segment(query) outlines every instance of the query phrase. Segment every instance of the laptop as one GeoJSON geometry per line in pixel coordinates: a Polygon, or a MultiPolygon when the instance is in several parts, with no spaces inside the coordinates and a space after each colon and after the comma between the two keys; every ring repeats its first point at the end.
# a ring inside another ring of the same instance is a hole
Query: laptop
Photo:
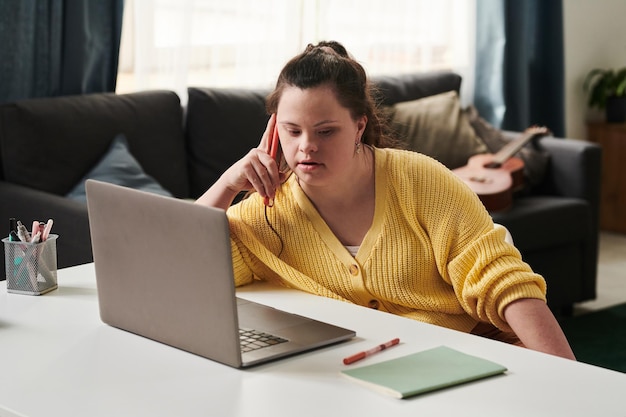
{"type": "Polygon", "coordinates": [[[348,340],[356,335],[353,331],[238,298],[235,293],[229,227],[225,211],[195,204],[189,201],[162,196],[89,179],[86,184],[89,218],[101,320],[109,325],[236,368],[247,367],[348,340]],[[251,347],[242,347],[242,339],[259,340],[251,347]]]}

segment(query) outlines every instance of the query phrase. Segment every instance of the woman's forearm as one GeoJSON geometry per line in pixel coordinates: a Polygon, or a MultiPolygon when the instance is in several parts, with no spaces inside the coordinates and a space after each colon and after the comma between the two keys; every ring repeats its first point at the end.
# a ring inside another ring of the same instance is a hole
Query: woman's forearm
{"type": "Polygon", "coordinates": [[[238,193],[238,191],[233,190],[224,184],[224,180],[220,178],[200,197],[196,201],[196,203],[225,210],[231,205],[238,193]]]}
{"type": "Polygon", "coordinates": [[[559,324],[545,302],[538,299],[522,299],[514,302],[507,306],[504,312],[505,318],[508,323],[524,345],[528,348],[566,358],[575,360],[574,354],[559,324]]]}

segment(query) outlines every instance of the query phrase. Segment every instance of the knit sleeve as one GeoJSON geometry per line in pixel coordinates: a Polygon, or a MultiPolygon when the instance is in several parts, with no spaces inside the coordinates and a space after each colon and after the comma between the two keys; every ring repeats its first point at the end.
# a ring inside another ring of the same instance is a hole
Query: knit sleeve
{"type": "Polygon", "coordinates": [[[253,274],[251,270],[246,262],[244,262],[244,255],[239,248],[242,246],[237,244],[237,238],[231,238],[231,247],[235,285],[238,286],[244,285],[253,282],[253,274]]]}
{"type": "Polygon", "coordinates": [[[529,266],[521,260],[521,256],[515,247],[504,242],[504,229],[492,229],[475,238],[471,244],[464,245],[462,252],[452,258],[448,264],[448,273],[458,298],[464,309],[472,316],[478,320],[491,322],[502,330],[510,330],[503,313],[507,305],[514,301],[525,298],[536,298],[545,301],[546,287],[545,280],[539,275],[533,272],[529,266]]]}
{"type": "Polygon", "coordinates": [[[419,174],[421,186],[419,220],[424,226],[430,237],[438,269],[443,279],[451,285],[463,309],[476,320],[491,322],[502,330],[511,330],[503,316],[504,308],[513,301],[524,298],[538,298],[545,301],[546,284],[543,278],[532,271],[528,264],[522,261],[521,255],[515,247],[505,241],[505,229],[495,228],[492,219],[474,192],[442,165],[434,162],[421,170],[419,174]]]}
{"type": "Polygon", "coordinates": [[[252,265],[252,256],[235,231],[237,228],[237,223],[241,221],[241,203],[239,203],[230,207],[227,212],[231,233],[231,248],[233,267],[235,285],[240,286],[248,284],[253,282],[255,278],[254,273],[250,265],[252,265]]]}
{"type": "MultiPolygon", "coordinates": [[[[256,194],[230,207],[227,212],[229,223],[231,239],[231,248],[235,281],[236,286],[248,284],[256,280],[268,280],[277,281],[278,275],[274,270],[278,259],[278,255],[281,251],[282,240],[268,224],[266,217],[263,213],[265,209],[261,199],[256,194]]],[[[281,197],[281,193],[277,193],[277,199],[281,197]]]]}

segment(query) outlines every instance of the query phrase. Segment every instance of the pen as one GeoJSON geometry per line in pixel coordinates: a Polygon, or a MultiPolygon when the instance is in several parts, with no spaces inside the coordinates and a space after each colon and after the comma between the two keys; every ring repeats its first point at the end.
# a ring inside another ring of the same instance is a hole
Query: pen
{"type": "Polygon", "coordinates": [[[31,241],[32,241],[35,235],[40,232],[40,222],[36,220],[34,221],[33,222],[31,232],[31,241]]]}
{"type": "Polygon", "coordinates": [[[10,224],[9,231],[10,229],[9,236],[9,241],[13,241],[16,242],[20,241],[20,240],[17,234],[17,222],[15,218],[11,217],[9,220],[10,224]]]}
{"type": "Polygon", "coordinates": [[[22,222],[18,220],[17,223],[17,232],[19,239],[23,242],[30,242],[31,237],[27,229],[22,223],[22,222]]]}
{"type": "Polygon", "coordinates": [[[30,243],[39,243],[39,242],[41,238],[41,233],[42,232],[38,231],[31,237],[30,243]]]}
{"type": "MultiPolygon", "coordinates": [[[[270,155],[278,164],[279,162],[278,158],[277,158],[279,150],[279,144],[278,131],[276,125],[275,125],[270,139],[267,147],[267,151],[270,155]]],[[[273,200],[268,197],[264,197],[264,204],[269,207],[273,207],[273,200]]]]}
{"type": "Polygon", "coordinates": [[[19,237],[16,232],[17,231],[12,230],[10,233],[9,237],[9,241],[15,242],[19,242],[21,241],[19,237]]]}
{"type": "Polygon", "coordinates": [[[53,225],[53,220],[51,219],[49,219],[46,224],[41,235],[41,240],[42,242],[46,240],[47,240],[53,225]]]}
{"type": "Polygon", "coordinates": [[[343,363],[346,365],[351,364],[355,362],[365,358],[373,354],[381,351],[398,344],[400,341],[398,337],[392,340],[383,344],[381,344],[371,349],[357,353],[353,355],[343,359],[343,363]]]}

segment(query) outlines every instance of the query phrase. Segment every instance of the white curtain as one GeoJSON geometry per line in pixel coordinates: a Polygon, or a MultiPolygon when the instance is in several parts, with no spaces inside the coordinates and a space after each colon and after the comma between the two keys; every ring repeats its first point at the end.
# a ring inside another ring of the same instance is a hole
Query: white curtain
{"type": "Polygon", "coordinates": [[[475,24],[475,0],[172,0],[126,0],[118,76],[117,93],[162,88],[176,91],[185,103],[187,86],[261,88],[271,88],[280,70],[288,59],[300,52],[307,44],[325,40],[338,40],[362,63],[370,75],[391,74],[437,70],[454,70],[464,77],[462,96],[464,100],[473,96],[475,24]]]}

